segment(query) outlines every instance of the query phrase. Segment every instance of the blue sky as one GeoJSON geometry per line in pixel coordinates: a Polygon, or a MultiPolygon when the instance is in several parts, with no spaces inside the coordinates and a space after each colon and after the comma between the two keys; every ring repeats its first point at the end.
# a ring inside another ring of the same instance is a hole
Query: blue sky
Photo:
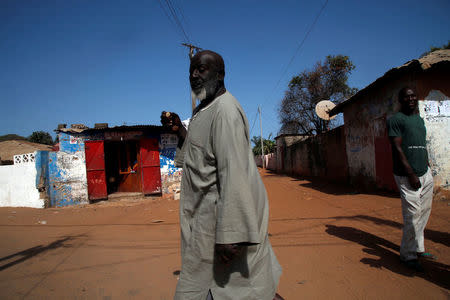
{"type": "MultiPolygon", "coordinates": [[[[27,136],[38,129],[53,133],[58,123],[83,123],[91,127],[96,123],[106,122],[112,125],[158,124],[161,110],[175,111],[185,118],[190,116],[190,96],[188,80],[189,61],[186,48],[179,45],[187,40],[183,33],[165,14],[162,7],[169,13],[166,0],[129,1],[107,0],[103,1],[89,0],[0,0],[0,135],[12,133],[27,136]]],[[[413,1],[345,1],[329,0],[317,23],[289,66],[288,64],[325,1],[301,1],[287,0],[255,1],[251,0],[229,1],[171,0],[190,42],[205,49],[211,49],[223,55],[226,66],[226,88],[241,102],[252,127],[258,105],[262,106],[263,136],[275,136],[279,129],[277,109],[290,78],[331,54],[348,55],[356,66],[349,80],[350,86],[362,89],[392,68],[418,57],[432,46],[442,46],[450,39],[450,0],[413,1]]],[[[250,135],[259,135],[259,119],[250,135]]]]}

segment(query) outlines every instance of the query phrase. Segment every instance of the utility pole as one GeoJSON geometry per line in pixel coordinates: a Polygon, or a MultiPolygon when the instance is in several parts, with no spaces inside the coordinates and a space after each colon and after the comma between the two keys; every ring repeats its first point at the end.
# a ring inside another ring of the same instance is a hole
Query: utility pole
{"type": "Polygon", "coordinates": [[[261,146],[262,162],[262,167],[264,170],[265,166],[264,150],[263,148],[263,141],[262,126],[261,109],[262,108],[258,107],[259,116],[260,120],[260,134],[261,146]]]}
{"type": "Polygon", "coordinates": [[[189,48],[189,56],[191,60],[194,55],[194,49],[196,54],[199,51],[203,50],[203,49],[193,45],[192,44],[182,43],[181,45],[189,48]]]}
{"type": "MultiPolygon", "coordinates": [[[[189,48],[189,55],[190,61],[193,58],[194,54],[194,49],[196,54],[199,51],[203,50],[203,49],[193,45],[192,44],[182,43],[181,45],[189,48]]],[[[196,106],[196,99],[192,99],[191,97],[192,110],[192,114],[196,106]]]]}

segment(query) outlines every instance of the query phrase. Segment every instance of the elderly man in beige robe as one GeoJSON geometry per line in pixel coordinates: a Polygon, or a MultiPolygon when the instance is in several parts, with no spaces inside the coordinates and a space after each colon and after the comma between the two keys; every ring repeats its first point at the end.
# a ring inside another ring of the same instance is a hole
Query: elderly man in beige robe
{"type": "Polygon", "coordinates": [[[182,264],[180,276],[176,289],[175,299],[212,299],[216,300],[229,299],[263,300],[282,299],[276,292],[281,270],[273,251],[268,236],[269,209],[266,191],[256,166],[251,149],[248,124],[244,111],[236,99],[224,87],[225,68],[222,57],[213,51],[203,51],[196,54],[191,61],[189,73],[193,97],[201,101],[194,111],[187,132],[177,114],[163,112],[161,119],[163,125],[172,127],[179,135],[179,146],[175,159],[176,165],[183,168],[180,203],[181,248],[182,264]]]}

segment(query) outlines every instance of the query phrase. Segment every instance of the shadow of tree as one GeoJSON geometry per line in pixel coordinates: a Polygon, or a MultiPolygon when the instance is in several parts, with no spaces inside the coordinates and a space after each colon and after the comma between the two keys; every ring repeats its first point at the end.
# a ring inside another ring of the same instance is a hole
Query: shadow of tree
{"type": "Polygon", "coordinates": [[[363,251],[368,254],[377,256],[380,258],[365,258],[361,259],[361,262],[376,268],[381,268],[383,267],[393,272],[406,276],[419,276],[441,287],[448,289],[450,288],[450,270],[449,266],[435,261],[423,261],[423,265],[426,271],[425,273],[416,272],[407,268],[403,265],[401,263],[398,256],[399,246],[385,239],[379,237],[367,232],[351,227],[330,225],[326,225],[326,232],[331,235],[338,237],[342,239],[357,243],[365,247],[363,251]]]}
{"type": "Polygon", "coordinates": [[[0,272],[15,265],[23,262],[37,255],[50,250],[59,248],[63,247],[67,247],[71,246],[64,243],[68,241],[74,239],[80,236],[69,236],[57,240],[45,246],[41,245],[30,248],[10,255],[0,258],[0,262],[6,261],[16,257],[19,257],[13,261],[0,266],[0,272]]]}

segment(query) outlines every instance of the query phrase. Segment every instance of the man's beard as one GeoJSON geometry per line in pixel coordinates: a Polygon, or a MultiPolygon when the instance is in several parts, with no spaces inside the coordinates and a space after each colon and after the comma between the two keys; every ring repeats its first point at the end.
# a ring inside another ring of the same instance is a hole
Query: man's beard
{"type": "Polygon", "coordinates": [[[206,99],[207,95],[205,86],[204,88],[203,86],[200,91],[201,92],[195,93],[191,88],[191,95],[192,101],[194,101],[199,100],[200,102],[206,99]]]}
{"type": "Polygon", "coordinates": [[[203,83],[203,85],[199,92],[194,92],[191,88],[191,95],[192,103],[195,104],[197,99],[201,102],[208,98],[209,98],[215,94],[218,86],[218,82],[216,79],[212,79],[203,83]]]}

